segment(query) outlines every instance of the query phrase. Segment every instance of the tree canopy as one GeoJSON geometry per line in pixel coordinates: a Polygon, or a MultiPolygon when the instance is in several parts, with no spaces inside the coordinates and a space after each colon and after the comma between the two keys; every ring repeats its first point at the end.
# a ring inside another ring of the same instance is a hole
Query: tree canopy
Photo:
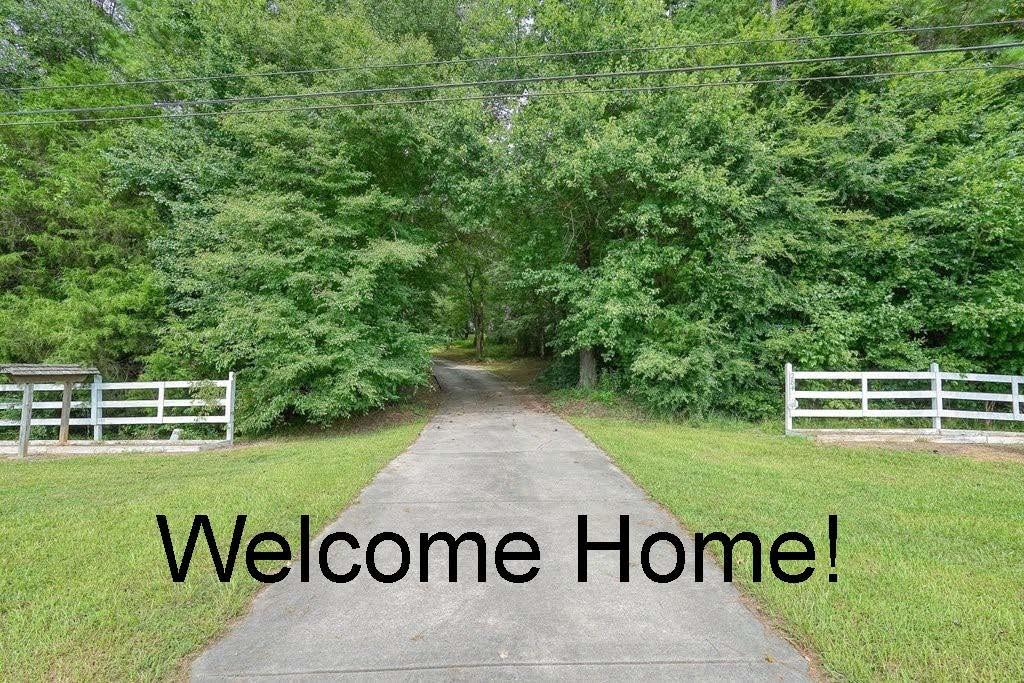
{"type": "MultiPolygon", "coordinates": [[[[218,377],[239,371],[241,428],[255,433],[291,419],[327,422],[381,405],[429,378],[429,348],[469,331],[514,343],[524,352],[555,356],[563,377],[606,382],[657,408],[691,415],[719,411],[755,418],[779,412],[783,363],[809,368],[922,368],[935,359],[951,369],[1024,373],[1024,81],[1021,48],[599,79],[513,82],[509,79],[936,49],[1021,41],[1022,24],[900,33],[893,28],[1000,21],[1024,16],[1021,3],[917,0],[793,0],[774,13],[768,0],[636,1],[494,0],[370,3],[357,0],[274,0],[261,4],[212,0],[4,0],[0,33],[0,108],[5,111],[163,104],[155,119],[0,127],[0,362],[83,361],[114,377],[218,377]],[[187,104],[194,101],[389,88],[405,89],[316,99],[187,104]],[[436,91],[411,84],[503,81],[436,91]],[[935,73],[859,78],[835,77],[908,70],[935,73]],[[708,88],[711,81],[787,80],[708,88]],[[146,79],[162,82],[81,87],[146,79]],[[180,116],[219,111],[237,115],[180,116]]],[[[31,119],[101,119],[154,113],[149,108],[33,115],[31,119]]]]}

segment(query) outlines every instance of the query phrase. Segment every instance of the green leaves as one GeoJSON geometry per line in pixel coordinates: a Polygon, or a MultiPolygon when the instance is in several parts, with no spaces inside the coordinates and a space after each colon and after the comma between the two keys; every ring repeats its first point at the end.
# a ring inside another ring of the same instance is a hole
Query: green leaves
{"type": "MultiPolygon", "coordinates": [[[[707,81],[978,65],[970,55],[935,55],[924,58],[622,79],[531,84],[515,99],[260,114],[65,128],[0,129],[0,360],[88,362],[113,375],[212,377],[239,370],[241,427],[255,432],[287,420],[328,421],[379,405],[427,376],[427,347],[435,336],[489,335],[531,352],[570,356],[593,349],[612,384],[663,410],[699,414],[719,410],[755,417],[778,412],[782,364],[831,368],[924,367],[932,358],[957,367],[1005,372],[1023,370],[1021,266],[1024,260],[1024,105],[1019,70],[689,89],[707,81]]],[[[47,85],[432,61],[442,58],[605,50],[585,57],[480,61],[407,69],[340,69],[325,72],[0,95],[6,108],[110,105],[636,69],[860,53],[996,41],[1011,35],[1003,29],[753,43],[746,40],[1002,18],[997,3],[983,3],[963,17],[936,1],[844,0],[792,3],[775,16],[754,0],[711,3],[523,1],[326,3],[315,0],[246,4],[168,0],[132,4],[119,19],[81,1],[15,2],[0,44],[4,85],[47,85]],[[629,53],[615,48],[729,40],[728,46],[629,53]]],[[[483,97],[517,91],[498,86],[443,93],[483,97]]]]}
{"type": "MultiPolygon", "coordinates": [[[[805,368],[920,368],[941,355],[945,362],[1003,372],[1020,368],[1018,287],[1010,284],[1024,262],[1021,240],[1021,101],[1018,75],[979,73],[622,95],[614,93],[529,101],[511,118],[505,184],[517,199],[509,215],[513,236],[507,241],[513,271],[522,274],[515,286],[551,297],[558,307],[557,322],[548,322],[544,337],[562,355],[596,347],[605,371],[642,400],[661,409],[699,414],[716,409],[753,417],[776,414],[781,400],[780,369],[789,360],[805,368]]],[[[794,4],[785,10],[797,33],[885,30],[901,8],[881,2],[794,4]]],[[[723,31],[742,39],[778,34],[761,27],[750,2],[674,11],[671,21],[698,34],[664,33],[649,42],[667,44],[722,38],[723,31]]],[[[695,64],[913,48],[912,38],[892,36],[771,45],[750,55],[740,46],[690,54],[695,64]]],[[[551,35],[573,35],[578,23],[546,6],[537,29],[551,35]]],[[[595,35],[610,35],[626,27],[627,19],[608,12],[588,28],[595,35]]],[[[514,315],[521,320],[538,320],[539,300],[523,296],[514,315]]],[[[962,58],[946,56],[899,68],[934,68],[960,65],[962,58]]],[[[933,41],[968,44],[977,37],[944,33],[933,41]]],[[[808,70],[805,75],[832,73],[847,67],[808,70]]]]}
{"type": "MultiPolygon", "coordinates": [[[[75,360],[98,364],[105,374],[162,377],[219,377],[239,371],[239,428],[253,433],[293,419],[324,423],[384,404],[406,387],[427,382],[433,255],[438,236],[420,221],[420,194],[431,172],[416,149],[439,143],[412,115],[340,112],[317,115],[284,112],[263,116],[151,123],[107,128],[29,129],[24,139],[2,134],[0,237],[5,246],[0,271],[9,291],[0,297],[0,360],[75,360]]],[[[75,5],[92,19],[77,26],[83,34],[49,35],[24,7],[25,46],[50,46],[32,53],[53,83],[116,80],[137,69],[147,76],[166,70],[175,76],[320,67],[333,64],[430,58],[420,43],[400,48],[375,34],[364,17],[315,2],[282,3],[275,13],[208,2],[185,6],[170,0],[138,8],[126,49],[120,32],[86,3],[75,5]]],[[[167,100],[265,93],[285,88],[342,89],[366,85],[367,74],[341,71],[306,79],[232,79],[139,89],[82,90],[82,104],[115,104],[145,96],[167,100]]],[[[69,103],[34,94],[15,106],[65,106],[69,103]]]]}

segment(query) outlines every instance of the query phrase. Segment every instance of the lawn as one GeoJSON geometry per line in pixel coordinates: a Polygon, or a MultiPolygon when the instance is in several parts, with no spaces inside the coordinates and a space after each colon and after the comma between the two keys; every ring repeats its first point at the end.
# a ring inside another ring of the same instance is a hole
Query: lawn
{"type": "Polygon", "coordinates": [[[209,513],[218,535],[229,535],[236,513],[248,514],[245,539],[262,530],[278,530],[297,548],[299,514],[310,514],[312,528],[319,529],[342,510],[381,467],[413,441],[425,422],[421,419],[363,434],[282,440],[228,451],[167,455],[99,456],[28,462],[0,461],[0,679],[159,679],[179,676],[183,662],[224,629],[230,619],[244,612],[258,585],[248,574],[240,557],[231,583],[218,583],[204,543],[200,542],[187,582],[171,583],[154,515],[167,514],[174,540],[183,539],[194,514],[209,513]]]}
{"type": "MultiPolygon", "coordinates": [[[[794,638],[817,652],[828,675],[855,680],[1023,680],[1024,671],[1024,466],[1018,462],[987,462],[928,453],[818,446],[801,439],[778,436],[751,428],[695,428],[677,424],[570,415],[569,419],[612,456],[620,466],[692,531],[755,531],[766,539],[791,528],[809,534],[822,554],[818,570],[806,584],[790,585],[776,580],[765,565],[765,581],[752,584],[749,560],[737,568],[748,594],[794,638]],[[827,514],[838,513],[837,583],[828,583],[827,514]]],[[[745,543],[737,556],[750,556],[745,543]]]]}

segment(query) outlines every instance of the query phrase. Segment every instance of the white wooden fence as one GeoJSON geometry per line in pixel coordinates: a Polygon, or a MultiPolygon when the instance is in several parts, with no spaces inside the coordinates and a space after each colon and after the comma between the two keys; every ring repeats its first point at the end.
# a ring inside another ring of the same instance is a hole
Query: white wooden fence
{"type": "MultiPolygon", "coordinates": [[[[214,424],[224,425],[226,443],[233,443],[234,433],[235,373],[231,372],[227,380],[207,381],[168,381],[104,382],[100,375],[95,375],[92,383],[76,384],[74,388],[80,394],[88,390],[88,400],[71,400],[72,413],[78,412],[79,416],[70,418],[70,427],[85,426],[92,428],[92,439],[100,442],[103,438],[103,427],[110,425],[147,425],[214,424]],[[153,395],[151,398],[137,398],[140,392],[153,395]]],[[[64,386],[60,384],[33,384],[30,426],[59,426],[62,403],[60,396],[64,386]],[[56,397],[49,400],[39,395],[52,393],[56,397]]],[[[0,384],[0,411],[22,410],[23,387],[15,384],[0,384]]],[[[0,419],[0,427],[19,427],[21,419],[0,419]]]]}
{"type": "Polygon", "coordinates": [[[1024,422],[1021,389],[1024,385],[1024,376],[942,372],[934,362],[929,371],[919,372],[875,371],[858,372],[795,371],[790,363],[785,366],[785,428],[787,434],[820,431],[824,430],[798,430],[793,427],[795,418],[930,418],[932,427],[909,430],[927,434],[937,434],[943,431],[942,418],[987,421],[1024,422]],[[943,383],[968,383],[972,385],[995,385],[992,391],[949,391],[943,383]],[[841,382],[847,386],[840,390],[801,389],[798,383],[813,380],[817,384],[841,382]],[[847,407],[820,407],[822,401],[842,401],[847,407]],[[902,387],[886,389],[877,387],[878,382],[899,383],[902,387]],[[984,409],[971,409],[963,403],[984,404],[984,409]],[[885,401],[884,407],[872,407],[872,402],[885,401]]]}

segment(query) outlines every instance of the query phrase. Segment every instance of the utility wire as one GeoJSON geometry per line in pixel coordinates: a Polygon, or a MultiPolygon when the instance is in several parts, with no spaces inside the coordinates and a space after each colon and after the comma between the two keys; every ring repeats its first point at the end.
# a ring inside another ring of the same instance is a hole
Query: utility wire
{"type": "Polygon", "coordinates": [[[1024,19],[900,28],[876,31],[846,32],[818,35],[809,35],[754,39],[742,39],[662,46],[650,46],[631,48],[613,48],[579,51],[553,52],[518,55],[499,55],[484,57],[397,63],[350,65],[336,67],[265,72],[229,73],[207,76],[156,78],[109,82],[17,87],[4,89],[13,93],[43,91],[124,87],[178,83],[189,83],[236,79],[307,75],[365,70],[383,70],[529,60],[540,59],[560,59],[576,57],[587,57],[608,54],[627,54],[677,50],[692,50],[717,47],[799,42],[854,37],[870,37],[958,29],[969,29],[995,27],[1024,24],[1024,19]]]}
{"type": "Polygon", "coordinates": [[[713,81],[709,82],[596,89],[509,93],[369,102],[235,110],[223,110],[169,114],[54,120],[37,120],[10,122],[0,122],[0,128],[5,127],[37,125],[59,125],[110,122],[145,121],[292,112],[297,112],[371,108],[453,102],[511,99],[597,94],[657,92],[718,87],[865,79],[905,76],[919,76],[944,73],[970,72],[991,69],[1018,69],[1024,67],[1023,62],[1003,65],[985,65],[905,71],[894,71],[859,74],[845,74],[732,81],[713,81]]]}
{"type": "Polygon", "coordinates": [[[792,59],[771,61],[701,65],[609,72],[596,72],[532,76],[516,78],[473,81],[430,83],[335,91],[325,91],[177,101],[132,105],[115,105],[92,107],[22,110],[0,112],[0,116],[16,116],[114,111],[122,111],[130,109],[194,106],[220,106],[247,103],[302,99],[337,98],[427,90],[440,90],[475,87],[510,86],[532,83],[543,83],[606,78],[640,77],[751,68],[803,65],[902,57],[914,57],[985,50],[999,50],[1024,46],[1024,42],[1016,42],[968,46],[963,46],[918,50],[792,59]]]}

